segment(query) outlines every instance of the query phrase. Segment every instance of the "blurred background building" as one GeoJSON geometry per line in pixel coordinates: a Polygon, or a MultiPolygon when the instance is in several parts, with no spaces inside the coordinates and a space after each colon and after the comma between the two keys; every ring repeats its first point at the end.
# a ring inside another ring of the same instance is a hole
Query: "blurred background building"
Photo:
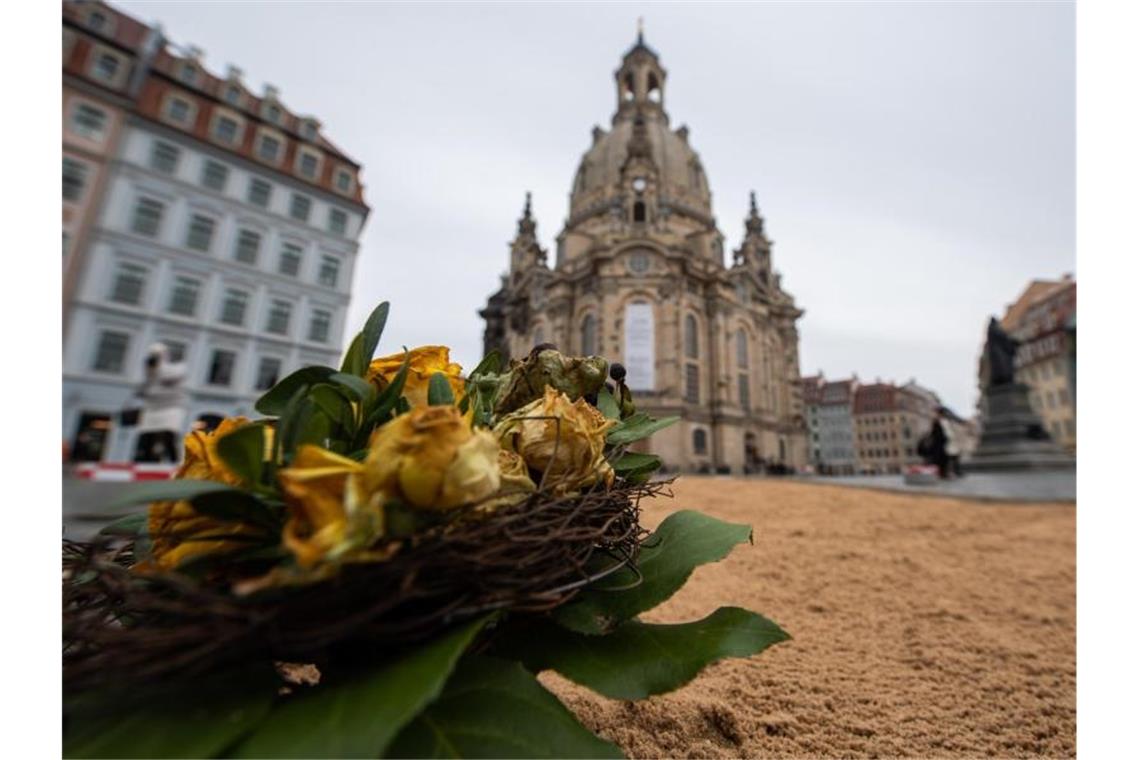
{"type": "Polygon", "coordinates": [[[1076,452],[1076,281],[1067,273],[1060,280],[1033,280],[1008,308],[1001,321],[1003,329],[1021,343],[1017,354],[1015,379],[1029,386],[1030,403],[1052,438],[1072,454],[1076,452]]]}
{"type": "Polygon", "coordinates": [[[255,95],[233,65],[220,77],[201,66],[202,50],[172,46],[159,26],[149,26],[100,2],[63,3],[63,395],[63,434],[74,460],[129,459],[134,448],[129,428],[108,437],[120,412],[130,406],[143,377],[143,357],[151,344],[165,343],[173,360],[185,364],[190,423],[209,426],[222,417],[252,413],[255,399],[284,375],[306,364],[332,364],[338,361],[359,238],[369,210],[363,199],[359,165],[329,141],[316,117],[290,112],[271,84],[255,95]]]}
{"type": "Polygon", "coordinates": [[[625,364],[637,407],[658,416],[678,414],[682,422],[654,436],[650,447],[671,468],[700,471],[741,472],[804,466],[808,460],[807,431],[799,382],[799,338],[796,322],[803,314],[773,268],[770,243],[753,196],[742,241],[726,267],[725,240],[713,217],[709,183],[686,126],[672,128],[665,107],[666,70],[640,34],[615,73],[617,107],[609,131],[597,126],[573,181],[568,219],[558,237],[553,269],[538,240],[528,200],[510,249],[509,270],[481,313],[486,322],[485,349],[523,358],[537,344],[550,341],[569,354],[598,354],[625,364]]]}

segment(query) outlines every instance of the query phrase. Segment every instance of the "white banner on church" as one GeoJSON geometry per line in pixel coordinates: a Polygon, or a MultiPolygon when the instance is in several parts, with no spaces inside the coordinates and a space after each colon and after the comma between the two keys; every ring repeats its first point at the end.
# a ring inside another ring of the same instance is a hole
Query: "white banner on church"
{"type": "Polygon", "coordinates": [[[654,380],[655,352],[653,306],[647,303],[631,303],[626,306],[624,322],[625,326],[625,341],[624,362],[627,372],[626,382],[631,390],[654,390],[654,380]]]}

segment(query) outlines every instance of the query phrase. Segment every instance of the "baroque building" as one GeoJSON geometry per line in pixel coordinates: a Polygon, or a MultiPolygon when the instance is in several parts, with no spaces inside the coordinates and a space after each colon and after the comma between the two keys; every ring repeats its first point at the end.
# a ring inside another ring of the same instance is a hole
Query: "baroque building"
{"type": "Polygon", "coordinates": [[[658,433],[647,446],[673,470],[749,473],[778,466],[801,467],[808,462],[806,427],[800,390],[797,320],[803,315],[772,266],[772,246],[753,194],[742,241],[726,264],[725,239],[713,215],[709,183],[686,126],[672,128],[665,107],[666,70],[640,33],[615,74],[617,105],[609,131],[596,126],[573,181],[568,216],[559,237],[552,267],[538,237],[529,197],[510,248],[509,270],[483,310],[485,350],[519,359],[540,343],[551,342],[567,354],[597,354],[624,364],[637,407],[656,416],[679,415],[682,422],[658,433]]]}

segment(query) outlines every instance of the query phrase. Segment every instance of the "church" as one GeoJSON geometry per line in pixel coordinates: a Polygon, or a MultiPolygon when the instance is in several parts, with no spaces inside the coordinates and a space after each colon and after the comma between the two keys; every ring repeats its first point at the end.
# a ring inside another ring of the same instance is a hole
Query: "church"
{"type": "Polygon", "coordinates": [[[485,322],[484,351],[498,350],[504,357],[523,358],[538,343],[552,343],[566,354],[601,356],[624,364],[636,406],[655,416],[679,415],[682,421],[656,434],[645,449],[660,455],[669,471],[743,473],[803,467],[807,462],[807,433],[799,384],[798,319],[803,315],[772,265],[772,247],[753,194],[740,245],[726,265],[725,240],[713,216],[709,183],[686,126],[672,128],[665,107],[666,71],[639,31],[637,43],[625,54],[616,75],[617,108],[608,131],[596,126],[573,181],[568,218],[557,239],[553,267],[537,237],[529,196],[510,248],[509,270],[481,313],[485,322]]]}

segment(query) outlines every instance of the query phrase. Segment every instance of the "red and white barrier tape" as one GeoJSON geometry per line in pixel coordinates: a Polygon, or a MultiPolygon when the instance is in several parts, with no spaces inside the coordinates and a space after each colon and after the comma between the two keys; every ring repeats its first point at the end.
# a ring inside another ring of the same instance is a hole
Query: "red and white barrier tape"
{"type": "Polygon", "coordinates": [[[135,463],[91,463],[77,465],[75,469],[75,475],[80,478],[99,481],[127,482],[132,481],[165,480],[170,478],[177,468],[177,464],[135,463]]]}

